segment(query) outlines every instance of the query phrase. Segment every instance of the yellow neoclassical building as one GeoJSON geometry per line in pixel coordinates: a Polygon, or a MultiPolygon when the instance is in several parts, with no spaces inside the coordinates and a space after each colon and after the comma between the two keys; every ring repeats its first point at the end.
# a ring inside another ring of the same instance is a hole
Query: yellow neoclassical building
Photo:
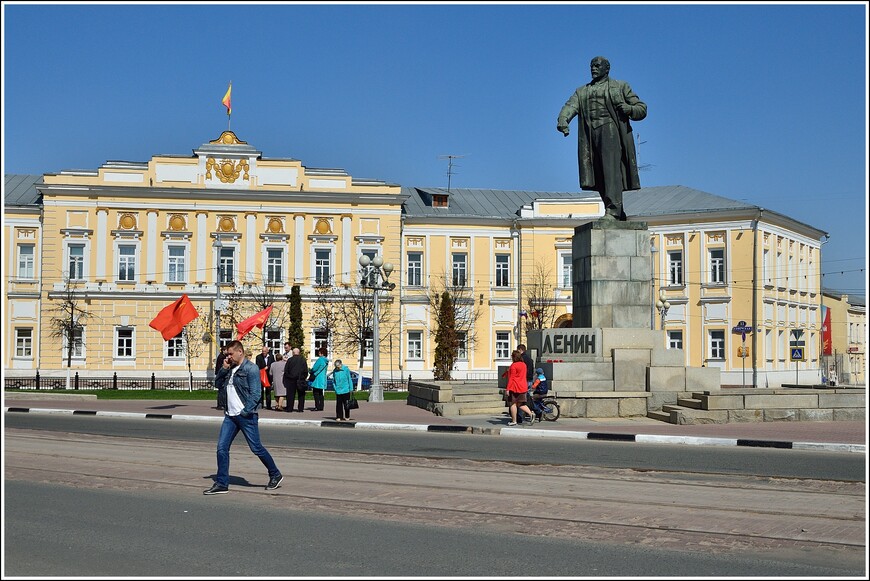
{"type": "MultiPolygon", "coordinates": [[[[395,267],[389,278],[396,288],[380,292],[380,376],[383,380],[433,377],[437,310],[443,290],[457,301],[458,351],[452,377],[492,380],[529,329],[571,325],[573,276],[572,239],[574,228],[600,218],[604,209],[596,193],[423,188],[352,177],[342,170],[306,167],[299,159],[267,157],[228,130],[187,155],[155,156],[146,162],[108,162],[94,171],[63,171],[36,176],[6,175],[3,241],[4,263],[4,373],[10,377],[65,375],[67,368],[90,376],[166,377],[210,374],[218,334],[224,343],[234,336],[234,324],[272,304],[274,309],[266,328],[244,338],[254,353],[265,343],[278,351],[291,334],[290,297],[297,286],[301,300],[304,347],[309,354],[321,346],[358,368],[360,354],[349,337],[364,342],[363,374],[372,374],[372,330],[365,323],[373,291],[360,288],[360,256],[380,256],[395,267]],[[188,334],[166,341],[148,325],[156,313],[186,293],[202,316],[188,326],[188,334]],[[57,330],[66,325],[75,330],[71,351],[57,330]]],[[[820,380],[820,242],[826,233],[776,212],[681,186],[644,188],[624,195],[628,219],[648,223],[651,244],[650,327],[663,330],[668,346],[682,349],[687,365],[720,367],[724,384],[766,387],[796,382],[812,383],[820,380]],[[804,361],[792,361],[792,346],[802,341],[804,361]]]]}

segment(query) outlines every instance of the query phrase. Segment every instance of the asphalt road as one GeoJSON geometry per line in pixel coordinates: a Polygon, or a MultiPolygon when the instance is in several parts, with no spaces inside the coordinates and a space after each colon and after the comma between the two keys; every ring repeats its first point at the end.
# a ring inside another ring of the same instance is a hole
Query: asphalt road
{"type": "Polygon", "coordinates": [[[233,447],[229,495],[203,497],[214,473],[217,425],[187,422],[58,416],[5,416],[5,575],[22,576],[463,576],[861,576],[865,573],[866,525],[863,459],[855,455],[768,449],[703,449],[591,441],[533,442],[466,434],[398,433],[319,428],[263,427],[263,439],[286,476],[281,489],[265,492],[266,471],[240,438],[233,447]],[[825,470],[842,474],[834,479],[824,477],[825,470]]]}

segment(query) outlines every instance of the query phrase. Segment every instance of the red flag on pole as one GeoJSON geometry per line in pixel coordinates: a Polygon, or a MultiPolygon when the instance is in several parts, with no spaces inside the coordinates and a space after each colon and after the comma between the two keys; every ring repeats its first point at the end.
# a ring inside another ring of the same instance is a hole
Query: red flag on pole
{"type": "Polygon", "coordinates": [[[150,327],[160,332],[165,340],[169,340],[176,336],[181,332],[185,325],[199,316],[198,312],[195,308],[186,294],[183,294],[178,300],[163,308],[153,320],[149,324],[150,327]]]}
{"type": "Polygon", "coordinates": [[[274,306],[270,305],[269,307],[247,319],[242,321],[236,325],[238,331],[237,340],[240,340],[254,328],[263,328],[274,306]]]}

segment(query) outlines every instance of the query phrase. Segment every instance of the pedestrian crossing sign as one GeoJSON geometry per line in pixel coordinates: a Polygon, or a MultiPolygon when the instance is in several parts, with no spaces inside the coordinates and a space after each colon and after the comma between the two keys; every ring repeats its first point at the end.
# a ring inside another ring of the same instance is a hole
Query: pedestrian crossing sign
{"type": "Polygon", "coordinates": [[[791,348],[791,361],[806,361],[805,354],[805,349],[801,347],[796,348],[791,348]]]}

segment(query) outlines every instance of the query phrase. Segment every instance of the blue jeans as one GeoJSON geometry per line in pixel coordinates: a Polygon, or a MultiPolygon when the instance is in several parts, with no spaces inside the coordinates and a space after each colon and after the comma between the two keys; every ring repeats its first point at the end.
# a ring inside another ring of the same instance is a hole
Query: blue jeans
{"type": "Polygon", "coordinates": [[[261,461],[267,469],[270,478],[279,477],[281,474],[268,450],[261,444],[258,427],[258,415],[254,414],[247,418],[240,416],[231,416],[225,415],[221,428],[217,449],[217,463],[218,471],[216,481],[220,486],[228,486],[229,480],[230,448],[235,437],[241,431],[245,437],[250,449],[261,461]]]}

